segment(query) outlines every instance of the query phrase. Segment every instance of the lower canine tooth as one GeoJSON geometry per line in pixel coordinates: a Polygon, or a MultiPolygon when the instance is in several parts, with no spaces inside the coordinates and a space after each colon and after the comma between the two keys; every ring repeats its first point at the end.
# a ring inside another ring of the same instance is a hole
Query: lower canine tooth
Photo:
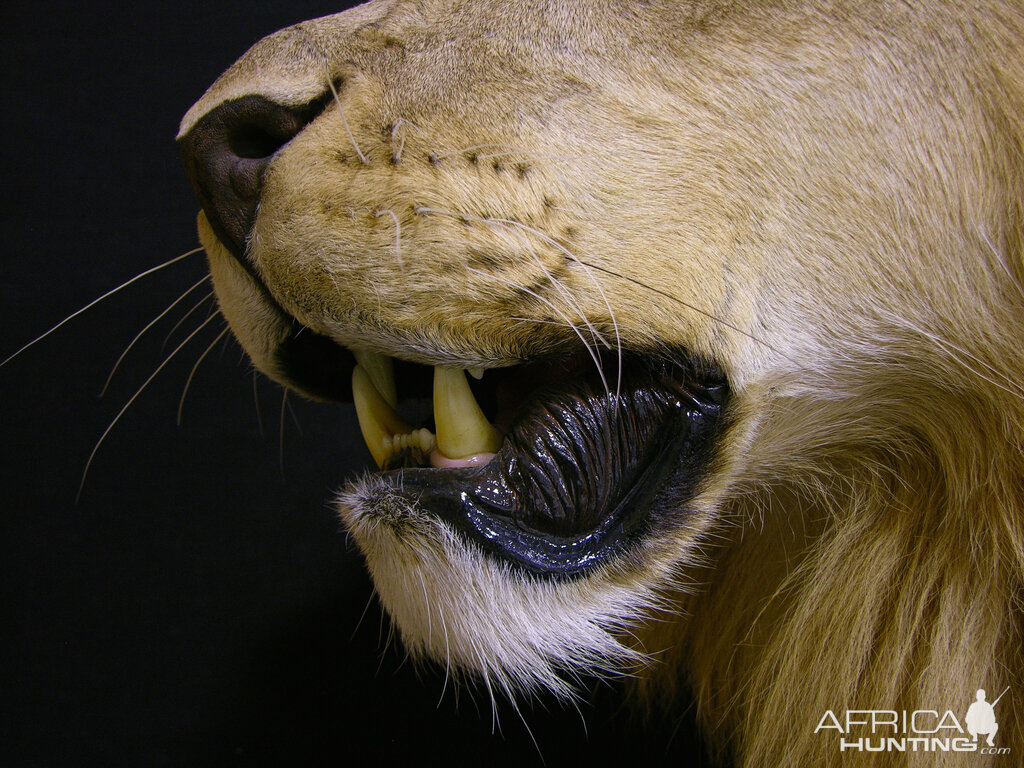
{"type": "Polygon", "coordinates": [[[409,432],[409,428],[382,396],[366,371],[361,365],[356,365],[353,372],[352,388],[354,402],[362,435],[378,467],[384,468],[391,456],[394,448],[392,436],[409,432]]]}
{"type": "Polygon", "coordinates": [[[433,399],[437,449],[446,457],[456,459],[483,453],[495,453],[501,447],[502,435],[485,418],[470,389],[463,370],[449,368],[435,367],[433,399]]]}

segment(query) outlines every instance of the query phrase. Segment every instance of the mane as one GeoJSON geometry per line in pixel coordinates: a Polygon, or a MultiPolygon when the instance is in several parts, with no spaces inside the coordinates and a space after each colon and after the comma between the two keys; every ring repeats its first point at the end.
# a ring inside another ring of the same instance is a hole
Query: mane
{"type": "Polygon", "coordinates": [[[1024,637],[1024,354],[1020,332],[1024,306],[1024,64],[1010,41],[1024,39],[1020,7],[993,15],[979,45],[991,63],[966,63],[973,71],[954,87],[981,108],[973,119],[965,109],[959,130],[978,132],[984,168],[968,167],[956,182],[975,214],[957,207],[948,190],[924,191],[922,207],[933,211],[916,223],[918,274],[900,314],[867,305],[842,321],[850,331],[795,351],[804,366],[767,375],[745,397],[737,420],[751,423],[749,439],[736,441],[725,472],[735,480],[720,523],[707,542],[713,562],[701,575],[706,588],[679,598],[679,609],[690,614],[684,629],[652,624],[648,645],[675,649],[662,658],[677,671],[641,681],[638,691],[655,707],[665,706],[682,689],[695,695],[700,719],[718,756],[746,766],[869,764],[980,765],[986,758],[976,753],[840,753],[836,732],[814,732],[825,713],[852,710],[950,710],[961,721],[978,688],[1009,693],[999,709],[999,745],[1019,760],[1024,750],[1024,637]],[[944,249],[963,272],[928,266],[929,250],[944,249]]]}
{"type": "MultiPolygon", "coordinates": [[[[871,364],[840,362],[814,381],[775,381],[747,401],[757,420],[751,441],[727,460],[738,483],[707,546],[718,555],[702,575],[706,588],[680,600],[680,610],[691,615],[683,628],[653,623],[647,641],[650,648],[673,648],[663,660],[678,672],[643,679],[638,690],[655,707],[664,706],[686,687],[696,696],[699,716],[720,759],[730,756],[743,766],[828,765],[852,758],[839,752],[835,734],[814,732],[827,710],[950,710],[961,718],[977,689],[1022,691],[1022,596],[1024,592],[1024,425],[1024,361],[1009,318],[992,307],[990,322],[968,353],[950,353],[948,345],[908,336],[876,351],[871,364]]],[[[1000,707],[1000,744],[1019,754],[1024,748],[1024,725],[1019,704],[1000,707]]],[[[905,753],[881,753],[878,764],[905,764],[905,753]]],[[[934,765],[935,755],[920,753],[922,764],[934,765]]]]}

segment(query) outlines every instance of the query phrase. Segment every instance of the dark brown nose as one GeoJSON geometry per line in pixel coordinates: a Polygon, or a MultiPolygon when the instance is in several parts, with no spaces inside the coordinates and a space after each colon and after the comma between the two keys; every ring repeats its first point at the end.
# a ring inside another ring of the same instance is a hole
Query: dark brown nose
{"type": "Polygon", "coordinates": [[[251,95],[223,103],[200,119],[181,141],[181,151],[186,172],[215,233],[233,254],[245,263],[246,242],[255,221],[265,172],[274,154],[298,134],[324,107],[322,98],[298,108],[284,107],[261,96],[251,95]]]}

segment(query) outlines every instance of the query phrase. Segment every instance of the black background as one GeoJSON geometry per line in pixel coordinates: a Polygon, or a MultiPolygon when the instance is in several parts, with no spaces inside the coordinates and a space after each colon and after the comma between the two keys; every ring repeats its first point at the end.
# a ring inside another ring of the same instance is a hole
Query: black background
{"type": "MultiPolygon", "coordinates": [[[[597,686],[597,705],[581,705],[582,714],[545,701],[523,711],[538,746],[509,705],[498,707],[501,735],[492,735],[492,709],[485,693],[463,690],[457,698],[436,669],[413,670],[395,641],[384,651],[388,631],[357,553],[347,542],[329,502],[334,488],[368,462],[350,407],[315,405],[292,396],[282,419],[282,391],[265,379],[256,380],[234,341],[216,344],[195,373],[178,427],[176,416],[185,381],[197,359],[224,326],[217,318],[153,379],[100,445],[76,504],[76,495],[90,452],[116,414],[161,362],[210,312],[207,302],[166,338],[193,298],[187,300],[130,352],[103,399],[96,397],[116,358],[140,329],[206,271],[198,254],[131,285],[0,368],[0,595],[0,765],[99,766],[361,764],[540,765],[600,765],[639,760],[658,765],[689,766],[695,754],[688,720],[642,732],[619,707],[617,687],[597,686]]],[[[195,247],[195,204],[172,141],[181,115],[222,70],[258,38],[292,22],[340,10],[311,0],[234,4],[216,1],[199,3],[8,3],[0,5],[0,138],[0,359],[78,308],[139,272],[195,247]]]]}

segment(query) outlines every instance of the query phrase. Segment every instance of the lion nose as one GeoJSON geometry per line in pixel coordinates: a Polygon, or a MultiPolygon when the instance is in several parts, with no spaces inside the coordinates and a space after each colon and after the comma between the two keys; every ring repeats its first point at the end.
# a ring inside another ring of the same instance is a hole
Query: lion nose
{"type": "Polygon", "coordinates": [[[281,106],[259,95],[250,95],[223,103],[205,115],[181,140],[181,153],[186,172],[214,231],[228,249],[243,261],[248,236],[255,222],[265,172],[276,152],[298,134],[322,108],[322,99],[298,108],[281,106]]]}

